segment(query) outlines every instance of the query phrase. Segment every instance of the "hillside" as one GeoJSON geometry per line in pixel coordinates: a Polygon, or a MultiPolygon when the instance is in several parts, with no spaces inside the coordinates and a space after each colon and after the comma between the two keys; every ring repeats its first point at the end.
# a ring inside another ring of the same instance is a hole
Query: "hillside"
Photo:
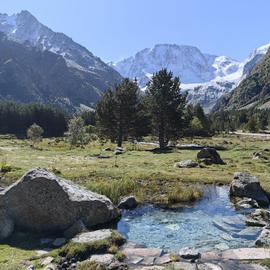
{"type": "Polygon", "coordinates": [[[73,111],[82,104],[90,106],[98,100],[103,90],[107,89],[107,85],[103,83],[103,78],[97,75],[78,69],[68,67],[63,57],[48,51],[41,51],[31,46],[23,45],[7,39],[3,34],[0,39],[0,100],[10,100],[27,103],[33,102],[48,103],[58,105],[68,110],[73,111]]]}
{"type": "Polygon", "coordinates": [[[240,83],[238,87],[234,89],[231,93],[220,98],[217,103],[213,110],[214,111],[222,110],[223,109],[227,110],[236,109],[242,109],[257,108],[261,109],[270,107],[270,51],[268,51],[262,61],[257,65],[255,67],[249,75],[240,83]]]}
{"type": "Polygon", "coordinates": [[[0,69],[4,72],[1,76],[0,98],[26,102],[48,102],[61,105],[69,109],[74,110],[82,104],[88,106],[93,105],[99,98],[102,92],[121,80],[120,74],[106,64],[99,58],[95,56],[85,48],[75,42],[70,38],[62,33],[57,33],[40,23],[32,14],[27,11],[23,11],[15,15],[0,14],[0,32],[5,33],[5,40],[1,39],[1,49],[0,51],[1,65],[0,69]]]}

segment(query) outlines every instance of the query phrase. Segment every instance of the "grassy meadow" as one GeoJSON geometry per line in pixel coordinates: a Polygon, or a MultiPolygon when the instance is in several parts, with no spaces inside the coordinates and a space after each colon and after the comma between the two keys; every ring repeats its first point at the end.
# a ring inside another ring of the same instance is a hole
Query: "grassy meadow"
{"type": "MultiPolygon", "coordinates": [[[[28,170],[35,167],[45,167],[62,177],[69,179],[92,190],[102,193],[110,197],[116,204],[120,197],[129,194],[135,194],[140,201],[163,202],[173,202],[195,200],[201,196],[200,185],[208,183],[219,184],[227,184],[231,181],[234,172],[241,171],[249,172],[259,177],[264,188],[270,191],[270,152],[265,152],[266,159],[252,159],[253,152],[261,151],[270,147],[270,139],[256,138],[232,135],[209,138],[182,139],[179,143],[195,143],[209,145],[221,145],[228,149],[219,152],[226,165],[217,165],[207,166],[203,164],[196,168],[181,169],[173,167],[175,163],[183,160],[190,159],[196,160],[197,150],[182,150],[174,149],[165,153],[155,153],[152,146],[133,145],[128,143],[124,145],[127,151],[121,155],[115,156],[112,151],[104,151],[105,147],[114,149],[115,145],[108,143],[93,142],[84,147],[70,148],[69,144],[63,139],[45,139],[33,147],[31,141],[6,138],[0,138],[0,164],[2,171],[1,175],[0,186],[6,186],[17,180],[28,170]]],[[[34,249],[18,247],[9,243],[0,244],[0,269],[19,269],[18,265],[28,260],[35,255],[34,249]]]]}
{"type": "Polygon", "coordinates": [[[128,150],[122,155],[114,155],[112,151],[104,151],[105,147],[114,150],[114,145],[110,143],[101,144],[97,140],[83,147],[72,148],[63,139],[45,139],[33,147],[30,141],[14,139],[0,139],[0,164],[6,172],[2,173],[0,185],[5,186],[10,184],[19,178],[28,170],[35,167],[45,167],[63,177],[71,180],[88,188],[102,193],[108,196],[116,203],[121,196],[133,193],[143,201],[152,201],[159,200],[178,189],[184,189],[192,184],[201,184],[210,183],[225,184],[230,182],[234,172],[241,171],[249,172],[259,177],[263,186],[270,191],[269,167],[270,161],[270,151],[268,159],[252,159],[253,152],[261,151],[269,147],[270,139],[255,138],[231,135],[206,138],[182,139],[179,143],[195,143],[207,145],[222,145],[228,150],[218,151],[227,165],[215,165],[207,166],[203,164],[196,168],[174,168],[174,164],[182,160],[191,159],[196,160],[197,150],[181,150],[175,149],[165,153],[157,153],[153,151],[153,146],[134,145],[127,143],[123,146],[128,150]]]}

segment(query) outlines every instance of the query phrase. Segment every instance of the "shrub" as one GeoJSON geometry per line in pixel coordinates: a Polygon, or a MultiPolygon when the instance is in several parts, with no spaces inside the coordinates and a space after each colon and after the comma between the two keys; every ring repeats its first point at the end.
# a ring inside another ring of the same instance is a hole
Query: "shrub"
{"type": "Polygon", "coordinates": [[[73,146],[83,145],[86,144],[88,142],[85,130],[84,123],[83,119],[80,117],[76,117],[71,119],[68,125],[68,135],[69,141],[72,147],[73,146]]]}
{"type": "Polygon", "coordinates": [[[42,135],[44,132],[43,128],[38,125],[34,123],[35,124],[33,124],[28,128],[27,133],[27,137],[34,142],[38,142],[42,141],[42,135]]]}

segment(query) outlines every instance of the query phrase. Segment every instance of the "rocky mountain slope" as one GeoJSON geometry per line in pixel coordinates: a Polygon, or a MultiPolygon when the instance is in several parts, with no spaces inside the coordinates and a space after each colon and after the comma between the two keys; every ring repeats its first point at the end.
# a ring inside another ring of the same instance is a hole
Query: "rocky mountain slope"
{"type": "MultiPolygon", "coordinates": [[[[32,15],[27,11],[22,11],[21,13],[9,16],[6,14],[0,14],[0,32],[4,33],[10,42],[1,40],[1,46],[5,46],[5,50],[9,52],[5,55],[1,49],[0,56],[3,61],[0,68],[6,70],[5,61],[13,64],[13,79],[24,77],[23,85],[20,80],[12,82],[17,85],[16,92],[10,88],[0,88],[0,97],[3,98],[11,97],[16,100],[23,101],[42,101],[48,99],[54,103],[60,103],[72,108],[78,107],[82,104],[89,106],[96,102],[103,91],[121,80],[120,74],[106,64],[99,58],[95,56],[85,48],[75,42],[67,36],[61,33],[57,33],[42,24],[32,15]],[[39,72],[40,84],[36,84],[34,75],[27,77],[28,69],[19,74],[15,67],[27,65],[30,69],[30,63],[33,73],[39,72]],[[29,61],[17,55],[16,48],[21,51],[29,57],[29,61]],[[48,62],[47,69],[42,68],[42,61],[48,62]],[[37,71],[35,71],[35,63],[37,66],[37,71]],[[33,95],[33,87],[35,90],[35,95],[33,95]],[[25,97],[23,92],[27,90],[25,97]],[[19,46],[14,42],[22,44],[19,46]],[[8,49],[9,44],[12,47],[8,49]],[[51,77],[47,77],[49,73],[51,77]]],[[[6,82],[1,82],[9,85],[11,79],[8,77],[6,82]]]]}
{"type": "Polygon", "coordinates": [[[160,44],[151,49],[144,49],[133,56],[118,62],[109,64],[113,67],[124,77],[137,78],[141,88],[143,89],[154,73],[162,68],[166,68],[172,71],[176,76],[180,76],[182,84],[181,85],[182,89],[188,92],[188,99],[190,103],[200,103],[208,112],[213,107],[218,99],[224,94],[229,92],[237,86],[241,80],[248,75],[265,54],[269,45],[266,45],[254,51],[246,61],[242,62],[237,61],[225,56],[217,56],[202,53],[198,48],[190,46],[185,46],[166,44],[160,44]]]}
{"type": "MultiPolygon", "coordinates": [[[[268,51],[263,60],[258,63],[249,73],[245,74],[245,77],[239,85],[238,87],[228,94],[219,99],[216,105],[214,106],[213,111],[217,111],[223,109],[227,110],[236,109],[246,109],[253,108],[266,109],[270,108],[270,51],[268,51]]],[[[267,51],[267,46],[261,48],[260,53],[264,48],[263,52],[267,51]]],[[[257,57],[255,57],[253,61],[257,61],[257,57]]],[[[254,66],[252,62],[248,64],[254,66]]]]}

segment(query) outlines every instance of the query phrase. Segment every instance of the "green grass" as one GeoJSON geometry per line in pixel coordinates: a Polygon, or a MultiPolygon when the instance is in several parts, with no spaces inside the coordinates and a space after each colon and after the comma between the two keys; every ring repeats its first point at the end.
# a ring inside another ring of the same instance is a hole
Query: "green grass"
{"type": "MultiPolygon", "coordinates": [[[[78,261],[82,261],[85,260],[90,257],[90,255],[94,254],[107,253],[111,251],[112,251],[112,247],[118,247],[123,244],[124,244],[125,240],[118,232],[114,231],[109,239],[100,240],[87,244],[82,244],[71,242],[69,242],[65,245],[59,249],[52,251],[49,255],[53,256],[54,257],[56,261],[61,261],[61,258],[65,258],[69,260],[74,259],[78,261]]],[[[119,251],[116,251],[116,252],[115,256],[120,255],[119,251]]]]}
{"type": "Polygon", "coordinates": [[[170,204],[174,204],[184,202],[191,202],[195,201],[199,199],[203,196],[203,193],[199,188],[195,187],[190,187],[184,188],[181,186],[177,186],[179,187],[175,187],[172,191],[169,192],[168,197],[168,203],[170,204]]]}
{"type": "MultiPolygon", "coordinates": [[[[153,153],[152,147],[142,146],[134,146],[128,143],[123,146],[128,150],[123,154],[115,157],[112,152],[102,152],[102,149],[109,147],[113,149],[115,146],[109,143],[101,146],[98,141],[81,148],[71,148],[63,139],[45,139],[34,148],[30,146],[32,142],[6,137],[0,137],[0,164],[7,164],[10,169],[1,173],[0,186],[8,185],[14,182],[28,170],[35,167],[45,167],[63,177],[71,180],[92,190],[107,195],[114,203],[118,203],[120,197],[131,194],[136,195],[141,202],[174,202],[195,200],[200,197],[200,185],[211,183],[217,184],[221,183],[228,184],[232,179],[233,173],[239,171],[248,172],[260,178],[262,185],[266,190],[270,191],[270,183],[269,179],[270,169],[270,154],[265,151],[266,159],[252,160],[252,153],[269,147],[269,140],[258,138],[227,136],[208,138],[183,139],[180,143],[193,143],[219,145],[226,146],[228,150],[219,152],[226,165],[216,165],[185,169],[174,168],[174,163],[189,159],[196,160],[197,151],[179,150],[175,149],[167,153],[153,153]],[[98,159],[99,153],[110,158],[98,159]]],[[[19,267],[24,262],[36,254],[33,248],[19,247],[15,245],[0,244],[0,267],[14,266],[19,267]]],[[[71,255],[77,247],[72,246],[65,251],[71,255]]],[[[119,251],[114,250],[113,255],[119,251]]]]}

